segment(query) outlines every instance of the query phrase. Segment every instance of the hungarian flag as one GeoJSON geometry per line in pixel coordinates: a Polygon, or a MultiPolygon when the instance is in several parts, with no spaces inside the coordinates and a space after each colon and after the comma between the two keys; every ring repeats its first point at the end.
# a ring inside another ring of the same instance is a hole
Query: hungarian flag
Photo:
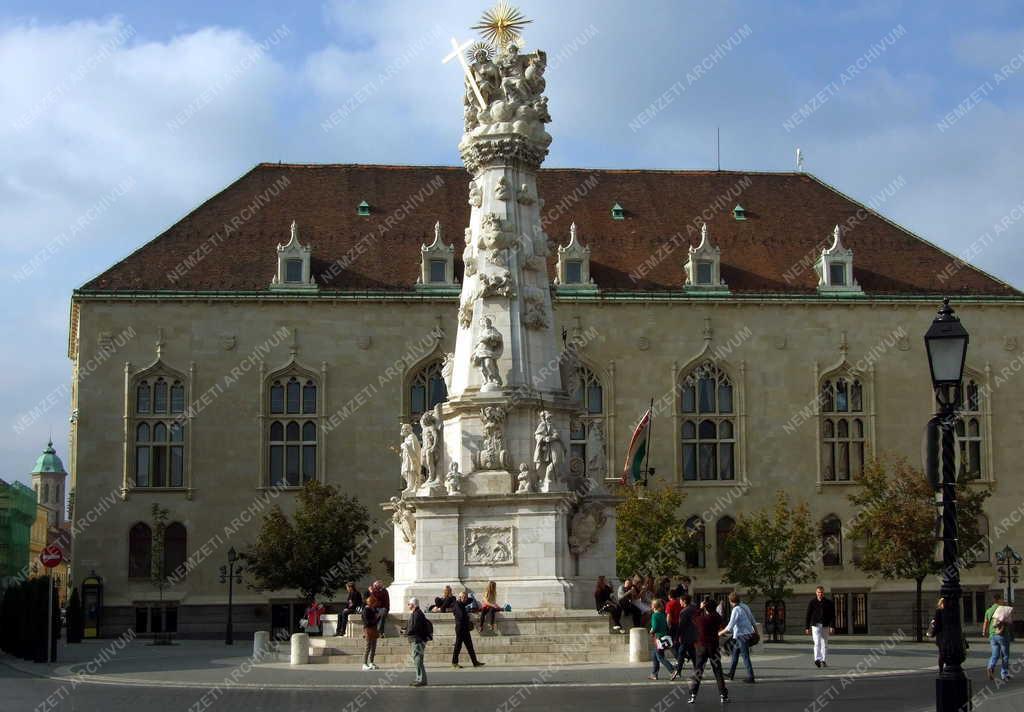
{"type": "Polygon", "coordinates": [[[627,451],[622,478],[622,483],[635,485],[643,479],[643,463],[648,451],[651,431],[652,411],[648,409],[635,428],[627,451]]]}

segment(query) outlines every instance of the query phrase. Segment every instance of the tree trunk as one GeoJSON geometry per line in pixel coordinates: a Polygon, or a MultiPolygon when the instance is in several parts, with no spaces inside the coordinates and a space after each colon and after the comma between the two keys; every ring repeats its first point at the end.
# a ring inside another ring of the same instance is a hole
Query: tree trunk
{"type": "Polygon", "coordinates": [[[919,577],[915,579],[916,585],[915,620],[916,642],[923,642],[922,618],[921,620],[923,597],[922,590],[924,577],[919,577]]]}

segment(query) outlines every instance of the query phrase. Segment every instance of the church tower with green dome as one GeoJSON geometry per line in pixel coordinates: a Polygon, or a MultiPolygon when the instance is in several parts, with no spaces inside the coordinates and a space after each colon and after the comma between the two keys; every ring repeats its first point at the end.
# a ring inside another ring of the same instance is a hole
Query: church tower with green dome
{"type": "Polygon", "coordinates": [[[39,458],[31,474],[32,482],[37,497],[37,501],[52,512],[50,519],[50,526],[59,528],[64,523],[65,501],[65,483],[67,474],[61,460],[54,450],[51,440],[39,458]]]}

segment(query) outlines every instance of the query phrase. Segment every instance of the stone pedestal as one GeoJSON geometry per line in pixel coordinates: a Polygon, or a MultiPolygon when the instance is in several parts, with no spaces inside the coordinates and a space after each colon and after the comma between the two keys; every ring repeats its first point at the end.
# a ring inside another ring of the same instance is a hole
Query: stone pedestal
{"type": "Polygon", "coordinates": [[[291,666],[309,664],[309,638],[308,634],[302,633],[296,633],[291,636],[290,661],[291,666]]]}

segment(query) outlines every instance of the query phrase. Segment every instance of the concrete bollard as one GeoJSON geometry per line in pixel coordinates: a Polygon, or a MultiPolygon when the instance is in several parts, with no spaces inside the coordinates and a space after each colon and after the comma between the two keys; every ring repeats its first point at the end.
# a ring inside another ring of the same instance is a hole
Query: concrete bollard
{"type": "Polygon", "coordinates": [[[632,627],[629,633],[629,663],[649,662],[651,660],[650,641],[650,635],[646,629],[642,627],[632,627]]]}
{"type": "Polygon", "coordinates": [[[290,663],[292,666],[299,665],[304,665],[309,663],[309,636],[304,633],[297,633],[292,635],[291,640],[291,650],[290,663]]]}
{"type": "Polygon", "coordinates": [[[266,631],[257,631],[254,633],[253,648],[253,658],[259,660],[269,652],[270,633],[266,631]]]}

